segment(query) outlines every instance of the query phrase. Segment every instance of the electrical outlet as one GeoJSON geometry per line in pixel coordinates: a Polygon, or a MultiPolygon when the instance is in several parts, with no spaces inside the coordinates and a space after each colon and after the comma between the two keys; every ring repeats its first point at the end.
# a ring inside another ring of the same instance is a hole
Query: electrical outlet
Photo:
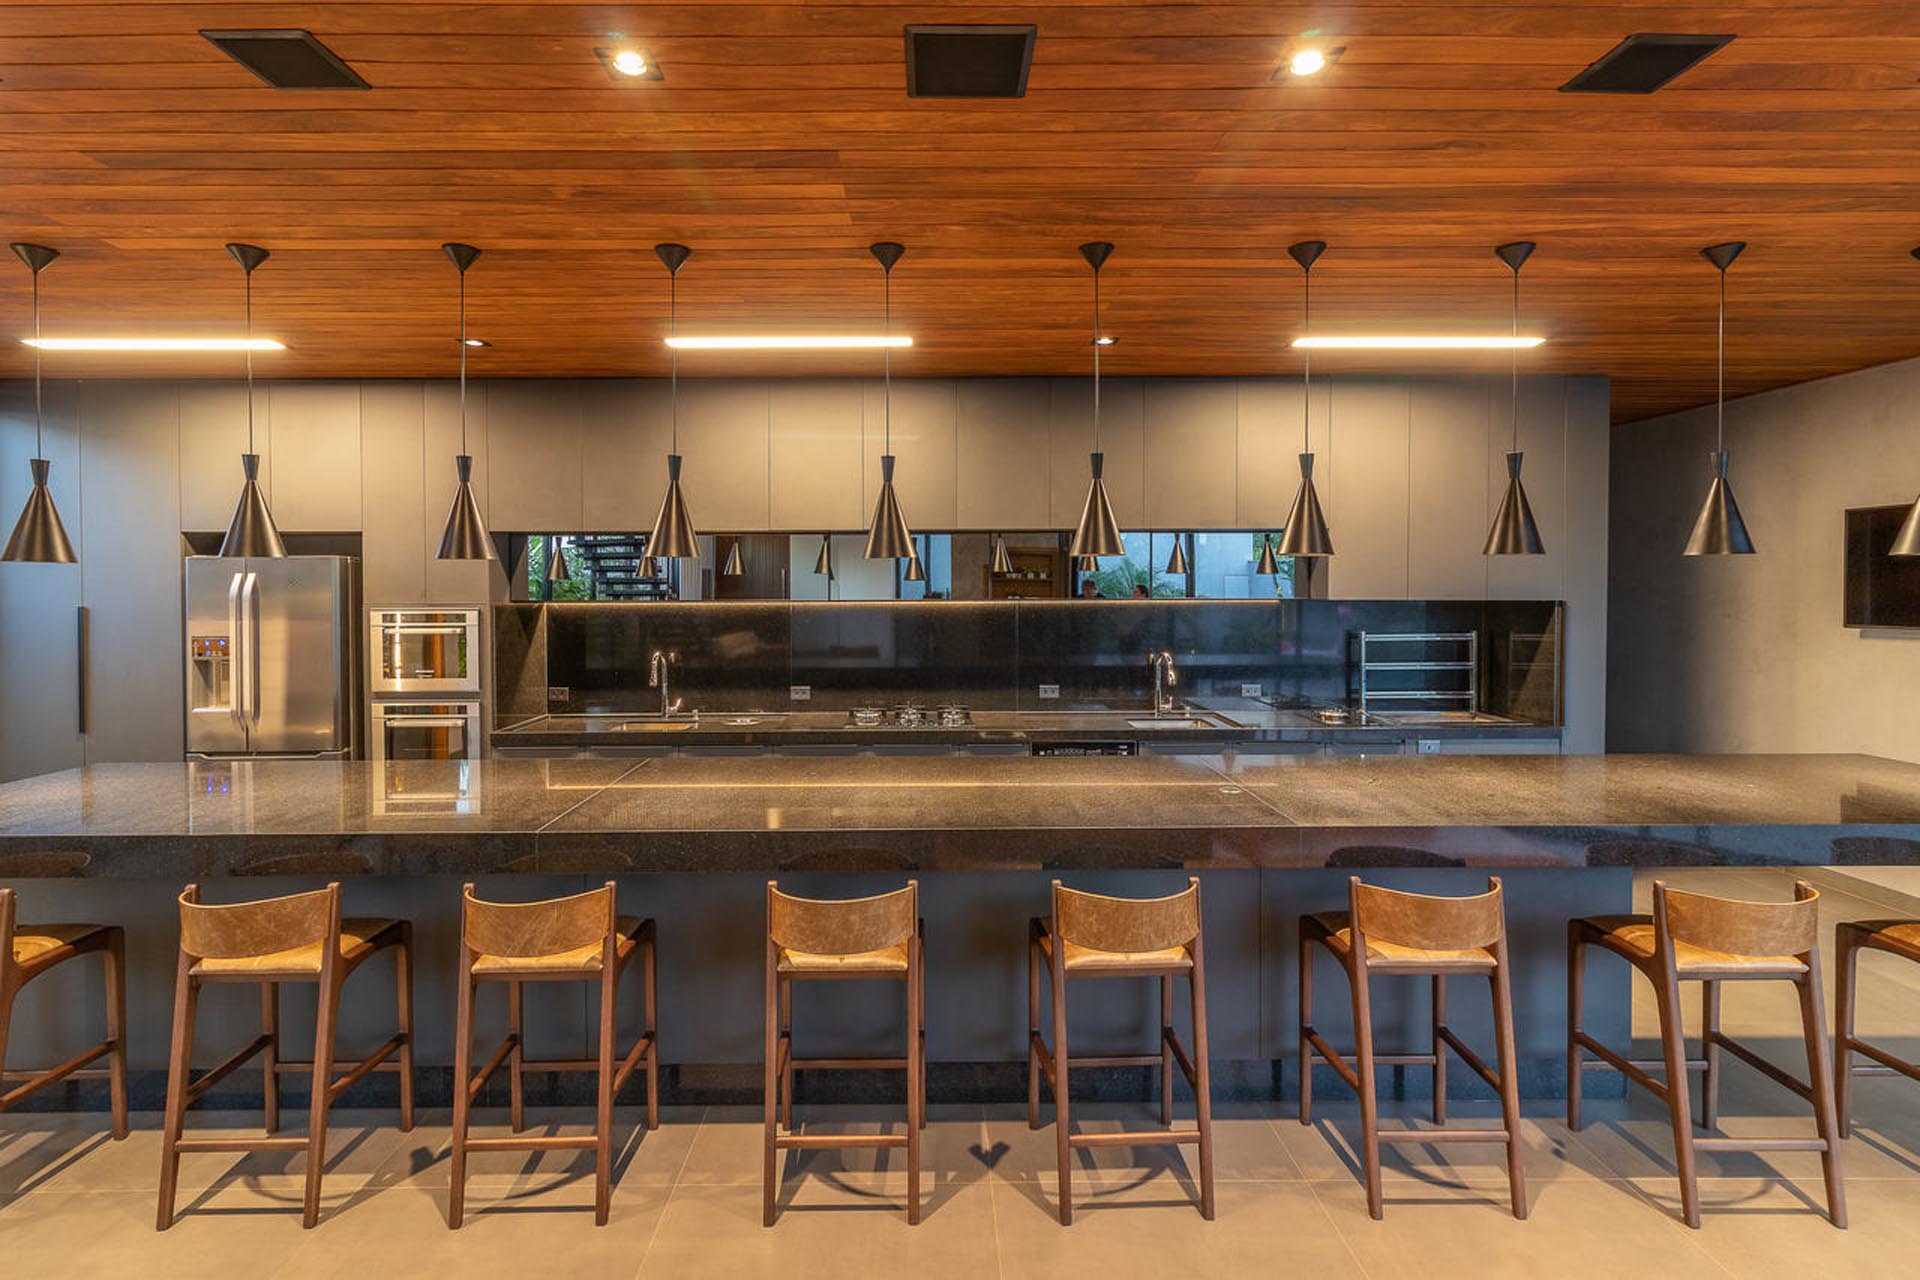
{"type": "Polygon", "coordinates": [[[553,686],[549,685],[547,691],[547,699],[550,705],[564,703],[570,700],[571,691],[569,686],[553,686]]]}
{"type": "Polygon", "coordinates": [[[1240,697],[1255,698],[1262,696],[1262,685],[1256,682],[1245,682],[1240,685],[1240,697]]]}
{"type": "Polygon", "coordinates": [[[1441,744],[1439,740],[1431,739],[1416,739],[1417,754],[1424,755],[1440,754],[1441,744]]]}
{"type": "Polygon", "coordinates": [[[790,701],[801,702],[809,701],[811,697],[811,685],[791,685],[789,691],[790,701]]]}
{"type": "Polygon", "coordinates": [[[1038,685],[1038,698],[1042,700],[1058,700],[1060,696],[1060,685],[1043,683],[1038,685]]]}

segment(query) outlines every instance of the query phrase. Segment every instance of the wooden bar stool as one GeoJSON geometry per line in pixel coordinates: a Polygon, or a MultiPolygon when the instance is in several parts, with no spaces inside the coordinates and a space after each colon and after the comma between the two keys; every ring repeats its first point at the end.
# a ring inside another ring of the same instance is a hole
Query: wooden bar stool
{"type": "Polygon", "coordinates": [[[1380,1143],[1496,1142],[1505,1144],[1513,1216],[1525,1219],[1527,1205],[1519,1129],[1520,1122],[1516,1056],[1501,880],[1490,877],[1486,893],[1464,898],[1425,896],[1365,884],[1356,876],[1349,881],[1350,910],[1301,917],[1300,992],[1300,1121],[1311,1124],[1313,1058],[1317,1052],[1360,1097],[1368,1208],[1373,1219],[1384,1217],[1380,1143]],[[1379,1126],[1375,1070],[1378,1065],[1424,1065],[1433,1071],[1433,1116],[1436,1125],[1446,1125],[1446,1052],[1450,1050],[1499,1094],[1504,1122],[1501,1129],[1451,1128],[1382,1131],[1379,1126]],[[1393,976],[1429,976],[1432,982],[1432,1048],[1426,1053],[1379,1054],[1374,1049],[1369,983],[1374,973],[1393,976]],[[1350,980],[1357,1062],[1351,1064],[1313,1028],[1312,969],[1316,946],[1332,952],[1350,980]],[[1484,976],[1490,983],[1498,1070],[1493,1070],[1446,1024],[1446,978],[1457,975],[1484,976]]]}
{"type": "Polygon", "coordinates": [[[1671,889],[1656,880],[1652,914],[1599,916],[1569,922],[1569,1128],[1581,1127],[1581,1086],[1584,1071],[1615,1069],[1669,1104],[1684,1220],[1692,1228],[1700,1225],[1696,1152],[1809,1150],[1821,1152],[1831,1220],[1837,1228],[1847,1225],[1834,1089],[1818,959],[1818,892],[1805,881],[1798,882],[1793,902],[1753,902],[1719,898],[1671,889]],[[1593,946],[1619,955],[1649,979],[1655,990],[1663,1050],[1662,1060],[1632,1060],[1599,1043],[1582,1027],[1585,954],[1593,946]],[[1728,1051],[1812,1105],[1817,1138],[1694,1136],[1690,1104],[1689,1071],[1703,1071],[1701,1126],[1712,1130],[1717,1124],[1720,1050],[1728,1051]],[[1726,981],[1791,981],[1798,990],[1810,1080],[1804,1083],[1720,1030],[1721,984],[1726,981]],[[1702,982],[1703,1035],[1701,1059],[1688,1059],[1678,985],[1684,980],[1702,982]]]}
{"type": "Polygon", "coordinates": [[[1840,1136],[1851,1136],[1851,1080],[1853,1076],[1901,1076],[1920,1081],[1920,1062],[1905,1060],[1883,1048],[1864,1041],[1854,1034],[1858,959],[1860,950],[1878,950],[1920,964],[1920,920],[1876,920],[1840,923],[1836,931],[1836,955],[1838,970],[1836,997],[1837,1050],[1836,1099],[1840,1136]],[[1872,1061],[1854,1066],[1851,1055],[1857,1051],[1872,1061]]]}
{"type": "Polygon", "coordinates": [[[303,1227],[317,1225],[329,1109],[344,1091],[373,1071],[399,1072],[401,1130],[410,1132],[413,1122],[412,952],[411,925],[406,920],[341,918],[341,888],[336,882],[323,889],[278,898],[227,905],[201,905],[197,885],[188,885],[179,897],[181,929],[168,1083],[163,1129],[157,1229],[172,1226],[181,1152],[307,1151],[303,1227]],[[279,1121],[278,1074],[310,1071],[312,1081],[308,1137],[183,1137],[186,1109],[212,1086],[256,1055],[261,1055],[265,1077],[265,1132],[272,1136],[279,1121]],[[390,947],[395,952],[397,1032],[360,1062],[336,1062],[333,1055],[341,990],[348,976],[373,955],[390,947]],[[198,992],[206,983],[252,983],[261,987],[261,1033],[236,1053],[195,1080],[189,1080],[198,992]],[[280,1054],[278,986],[285,982],[317,983],[318,1003],[313,1059],[309,1062],[286,1061],[280,1054]]]}
{"type": "Polygon", "coordinates": [[[916,1226],[920,1219],[920,1151],[926,1113],[925,1025],[923,927],[917,912],[917,880],[909,880],[905,888],[878,896],[849,900],[814,900],[784,894],[769,881],[765,1003],[763,1222],[774,1225],[778,1185],[777,1152],[792,1149],[905,1148],[907,1167],[908,1223],[916,1226]],[[794,982],[812,980],[886,979],[905,982],[907,1003],[907,1044],[904,1058],[795,1058],[792,1045],[792,999],[794,982]],[[904,1134],[856,1135],[799,1134],[792,1132],[795,1069],[902,1069],[906,1072],[907,1120],[904,1134]]]}
{"type": "Polygon", "coordinates": [[[20,924],[17,920],[17,898],[13,890],[0,887],[0,1081],[19,1078],[25,1082],[9,1090],[0,1087],[0,1113],[4,1113],[34,1093],[63,1079],[109,1079],[113,1138],[124,1139],[128,1134],[126,1080],[124,931],[118,926],[91,924],[20,924]],[[64,961],[97,952],[104,958],[106,1038],[57,1066],[38,1070],[4,1070],[13,1004],[23,986],[64,961]],[[109,1059],[106,1068],[88,1067],[104,1055],[109,1059]]]}
{"type": "Polygon", "coordinates": [[[534,1151],[592,1149],[596,1152],[595,1222],[604,1226],[610,1213],[613,1100],[642,1058],[646,1064],[646,1129],[658,1128],[657,979],[656,928],[653,919],[617,915],[615,883],[608,881],[603,887],[570,897],[529,903],[496,903],[477,899],[471,883],[463,887],[462,947],[460,951],[451,1172],[448,1213],[449,1228],[462,1225],[467,1154],[476,1151],[534,1151]],[[524,1127],[523,1073],[528,1070],[597,1072],[596,1124],[592,1135],[470,1138],[471,1106],[487,1080],[504,1063],[509,1068],[510,1126],[517,1135],[524,1127]],[[578,1060],[529,1060],[524,1055],[523,983],[557,981],[599,983],[598,1057],[578,1060]],[[482,982],[507,985],[509,1033],[475,1074],[472,1068],[473,1005],[482,982]],[[629,1051],[616,1062],[616,1007],[620,976],[636,955],[641,959],[644,1005],[642,1033],[629,1051]]]}
{"type": "Polygon", "coordinates": [[[1194,876],[1182,893],[1158,899],[1122,899],[1068,889],[1057,880],[1052,883],[1052,918],[1030,920],[1028,1107],[1029,1127],[1038,1129],[1040,1084],[1043,1074],[1054,1096],[1060,1220],[1064,1226],[1072,1223],[1071,1177],[1074,1148],[1197,1143],[1201,1215],[1208,1220],[1215,1218],[1213,1144],[1199,880],[1194,876]],[[1068,1055],[1066,990],[1069,978],[1159,978],[1161,1013],[1156,1054],[1072,1057],[1068,1055]],[[1073,1134],[1070,1129],[1069,1072],[1072,1065],[1087,1067],[1155,1065],[1161,1067],[1161,1130],[1073,1134]],[[1196,1129],[1172,1129],[1172,1073],[1177,1066],[1196,1093],[1196,1129]],[[1193,1049],[1190,1055],[1172,1027],[1173,988],[1176,977],[1186,977],[1190,988],[1193,1049]],[[1053,1044],[1050,1050],[1039,1026],[1040,972],[1044,966],[1050,978],[1053,1044]]]}

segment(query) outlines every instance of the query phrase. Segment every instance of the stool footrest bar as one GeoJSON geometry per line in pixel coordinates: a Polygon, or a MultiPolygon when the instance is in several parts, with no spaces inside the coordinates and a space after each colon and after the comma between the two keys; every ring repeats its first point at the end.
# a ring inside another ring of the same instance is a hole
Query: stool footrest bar
{"type": "Polygon", "coordinates": [[[1148,1130],[1136,1131],[1069,1134],[1068,1141],[1070,1146],[1080,1148],[1120,1147],[1124,1146],[1199,1143],[1201,1136],[1198,1130],[1148,1130]]]}

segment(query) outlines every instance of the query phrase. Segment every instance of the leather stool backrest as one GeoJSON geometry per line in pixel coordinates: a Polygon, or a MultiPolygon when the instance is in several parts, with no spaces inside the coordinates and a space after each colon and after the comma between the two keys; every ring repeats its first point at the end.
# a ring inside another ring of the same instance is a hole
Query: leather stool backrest
{"type": "Polygon", "coordinates": [[[464,885],[462,936],[465,945],[472,953],[511,958],[530,958],[552,955],[606,941],[616,927],[615,884],[611,881],[599,888],[563,898],[523,903],[498,903],[476,898],[473,884],[464,885]]]}
{"type": "Polygon", "coordinates": [[[323,943],[338,931],[340,887],[336,882],[322,889],[274,898],[233,904],[210,905],[199,903],[197,886],[189,885],[180,896],[181,951],[196,959],[246,959],[323,943]]]}
{"type": "Polygon", "coordinates": [[[1431,896],[1404,892],[1366,884],[1354,876],[1350,882],[1351,919],[1355,928],[1366,938],[1423,950],[1447,951],[1489,948],[1504,937],[1503,889],[1498,878],[1489,879],[1487,893],[1466,897],[1431,896]]]}
{"type": "Polygon", "coordinates": [[[768,927],[770,940],[777,946],[792,951],[823,955],[850,955],[890,948],[913,937],[917,926],[917,880],[911,880],[902,889],[871,897],[842,900],[817,900],[783,894],[772,881],[768,885],[768,927]]]}
{"type": "Polygon", "coordinates": [[[1815,949],[1819,933],[1818,892],[1805,881],[1796,883],[1796,900],[1789,902],[1750,901],[1715,897],[1670,888],[1656,881],[1656,914],[1662,914],[1671,939],[1715,952],[1739,956],[1803,955],[1815,949]]]}
{"type": "Polygon", "coordinates": [[[1117,898],[1070,889],[1053,881],[1053,906],[1057,935],[1064,941],[1095,950],[1110,952],[1139,952],[1159,950],[1190,944],[1201,934],[1201,915],[1198,878],[1190,878],[1188,887],[1178,894],[1156,899],[1117,898]]]}

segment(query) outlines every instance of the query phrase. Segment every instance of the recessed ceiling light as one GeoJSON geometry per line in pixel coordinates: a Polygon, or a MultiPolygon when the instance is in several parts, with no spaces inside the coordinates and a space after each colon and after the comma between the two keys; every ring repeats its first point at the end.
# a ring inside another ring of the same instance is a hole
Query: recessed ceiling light
{"type": "Polygon", "coordinates": [[[1102,335],[1093,340],[1093,345],[1106,346],[1114,345],[1117,341],[1117,337],[1110,335],[1102,335]]]}
{"type": "Polygon", "coordinates": [[[1540,336],[1487,335],[1315,335],[1296,339],[1291,344],[1294,348],[1315,349],[1399,350],[1486,350],[1529,349],[1540,345],[1546,340],[1540,336]]]}
{"type": "Polygon", "coordinates": [[[287,349],[281,341],[263,338],[176,338],[154,337],[76,337],[62,338],[23,339],[23,344],[50,351],[77,352],[169,352],[190,353],[201,352],[274,351],[287,349]]]}
{"type": "Polygon", "coordinates": [[[1345,50],[1344,46],[1330,46],[1322,44],[1298,46],[1285,55],[1280,66],[1274,73],[1272,79],[1279,81],[1310,77],[1319,73],[1339,60],[1345,50]]]}
{"type": "Polygon", "coordinates": [[[598,47],[593,51],[614,83],[629,84],[639,81],[658,81],[663,79],[663,74],[658,64],[646,50],[630,46],[616,47],[598,47]]]}
{"type": "Polygon", "coordinates": [[[680,350],[828,350],[906,348],[914,345],[911,337],[900,335],[722,335],[718,336],[680,336],[665,338],[666,346],[680,350]]]}
{"type": "Polygon", "coordinates": [[[489,348],[491,343],[483,339],[470,337],[461,340],[466,347],[473,348],[489,348]]]}

